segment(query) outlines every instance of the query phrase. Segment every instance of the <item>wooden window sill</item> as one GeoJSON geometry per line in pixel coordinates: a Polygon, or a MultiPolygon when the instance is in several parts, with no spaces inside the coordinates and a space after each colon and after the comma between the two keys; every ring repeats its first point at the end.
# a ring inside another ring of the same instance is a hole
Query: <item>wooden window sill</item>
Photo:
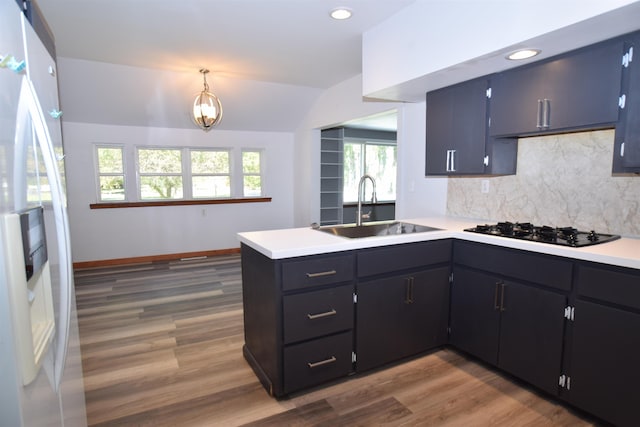
{"type": "Polygon", "coordinates": [[[171,206],[200,205],[225,204],[252,203],[272,202],[272,197],[259,197],[257,198],[239,198],[217,199],[201,199],[179,200],[146,201],[136,202],[123,202],[101,203],[94,203],[89,205],[90,209],[108,209],[146,207],[171,206]]]}

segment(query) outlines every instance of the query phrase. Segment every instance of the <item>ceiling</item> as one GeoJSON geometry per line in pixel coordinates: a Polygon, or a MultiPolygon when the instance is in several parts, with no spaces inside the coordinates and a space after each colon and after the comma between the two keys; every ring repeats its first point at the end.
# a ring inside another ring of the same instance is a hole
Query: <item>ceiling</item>
{"type": "MultiPolygon", "coordinates": [[[[39,5],[54,35],[58,58],[60,90],[66,121],[154,127],[193,128],[188,111],[195,95],[203,87],[199,68],[211,69],[207,81],[222,101],[225,113],[218,130],[293,131],[323,91],[362,73],[362,34],[382,23],[413,3],[422,2],[442,6],[458,0],[33,0],[39,5]],[[352,18],[345,21],[332,20],[328,13],[337,6],[346,6],[354,12],[352,18]]],[[[442,86],[499,70],[505,62],[501,53],[492,52],[485,57],[475,58],[387,89],[375,98],[418,102],[427,89],[442,86]]],[[[610,14],[610,21],[592,19],[584,25],[573,25],[536,41],[548,53],[557,53],[637,28],[636,16],[640,11],[640,0],[629,15],[610,14]]],[[[388,129],[395,126],[396,115],[392,112],[364,120],[352,121],[347,124],[360,127],[388,129]]],[[[501,7],[514,0],[487,0],[491,8],[501,7]]],[[[461,29],[451,26],[450,31],[459,33],[461,29]]]]}
{"type": "Polygon", "coordinates": [[[197,74],[199,69],[205,67],[218,76],[326,89],[362,72],[361,34],[416,0],[36,0],[54,34],[58,56],[62,57],[197,74]],[[352,18],[343,22],[330,19],[329,12],[337,6],[346,6],[354,12],[352,18]]]}

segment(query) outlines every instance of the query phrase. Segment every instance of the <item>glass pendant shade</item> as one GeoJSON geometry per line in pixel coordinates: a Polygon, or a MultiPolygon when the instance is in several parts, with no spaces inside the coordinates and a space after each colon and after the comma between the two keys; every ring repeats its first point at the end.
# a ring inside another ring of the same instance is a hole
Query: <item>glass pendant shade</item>
{"type": "Polygon", "coordinates": [[[199,71],[203,74],[204,84],[204,89],[194,100],[192,116],[195,124],[205,131],[209,131],[221,121],[223,112],[221,103],[217,96],[210,92],[209,91],[209,87],[206,81],[206,74],[210,70],[202,69],[199,71]]]}

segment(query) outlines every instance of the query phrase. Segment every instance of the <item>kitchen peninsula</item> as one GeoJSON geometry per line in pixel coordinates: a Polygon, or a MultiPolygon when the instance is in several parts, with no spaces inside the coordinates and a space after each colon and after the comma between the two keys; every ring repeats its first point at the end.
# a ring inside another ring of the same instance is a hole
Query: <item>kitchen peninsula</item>
{"type": "Polygon", "coordinates": [[[449,345],[531,384],[558,399],[618,425],[632,425],[635,415],[634,380],[640,380],[640,370],[635,362],[640,356],[640,239],[625,238],[592,246],[576,248],[467,232],[479,222],[445,217],[413,219],[405,222],[438,228],[434,231],[350,239],[306,228],[239,233],[242,245],[243,295],[245,323],[245,357],[269,393],[278,398],[335,379],[352,375],[449,345]]]}
{"type": "Polygon", "coordinates": [[[640,239],[626,238],[579,248],[466,232],[477,223],[469,220],[448,218],[420,218],[405,222],[438,228],[434,231],[350,239],[306,228],[241,233],[245,329],[245,357],[269,393],[278,398],[331,380],[377,368],[448,344],[529,383],[559,399],[618,425],[631,425],[637,403],[633,386],[640,376],[636,361],[640,356],[640,239]],[[624,380],[617,374],[622,368],[624,380]]]}

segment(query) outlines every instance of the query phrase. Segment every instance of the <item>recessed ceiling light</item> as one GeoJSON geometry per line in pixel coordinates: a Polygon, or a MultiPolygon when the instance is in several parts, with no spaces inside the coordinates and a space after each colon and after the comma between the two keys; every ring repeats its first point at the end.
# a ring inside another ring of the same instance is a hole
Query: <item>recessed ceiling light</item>
{"type": "Polygon", "coordinates": [[[507,59],[512,60],[521,60],[530,58],[535,56],[541,53],[541,50],[537,49],[521,49],[516,51],[512,52],[506,56],[507,59]]]}
{"type": "Polygon", "coordinates": [[[334,19],[339,20],[343,20],[348,19],[352,16],[352,12],[350,9],[343,7],[338,8],[334,9],[330,12],[330,16],[334,19]]]}

